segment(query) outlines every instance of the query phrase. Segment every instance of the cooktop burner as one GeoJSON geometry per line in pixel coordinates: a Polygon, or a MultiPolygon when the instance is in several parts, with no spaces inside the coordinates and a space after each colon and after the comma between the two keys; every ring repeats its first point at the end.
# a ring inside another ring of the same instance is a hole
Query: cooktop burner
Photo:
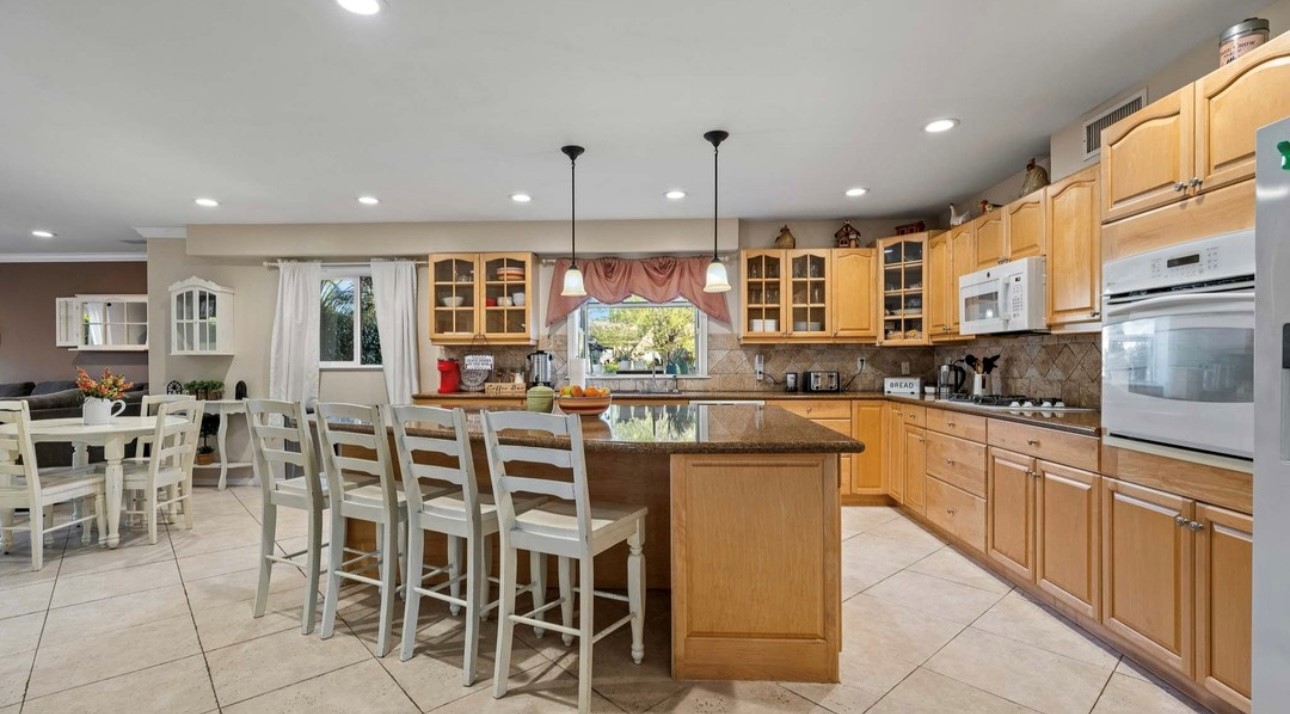
{"type": "Polygon", "coordinates": [[[1067,406],[1060,397],[1031,397],[1023,395],[982,395],[978,396],[964,395],[955,395],[950,397],[949,401],[975,405],[983,408],[1006,409],[1070,410],[1081,410],[1078,408],[1067,406]]]}

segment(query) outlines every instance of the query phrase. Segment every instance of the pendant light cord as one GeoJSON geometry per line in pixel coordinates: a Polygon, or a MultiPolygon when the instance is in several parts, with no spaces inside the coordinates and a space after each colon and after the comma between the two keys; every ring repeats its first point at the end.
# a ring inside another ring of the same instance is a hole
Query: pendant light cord
{"type": "Polygon", "coordinates": [[[576,157],[571,157],[571,267],[576,268],[576,157]]]}
{"type": "Polygon", "coordinates": [[[714,204],[713,225],[714,239],[713,260],[718,260],[718,202],[719,180],[719,145],[714,143],[714,204]]]}

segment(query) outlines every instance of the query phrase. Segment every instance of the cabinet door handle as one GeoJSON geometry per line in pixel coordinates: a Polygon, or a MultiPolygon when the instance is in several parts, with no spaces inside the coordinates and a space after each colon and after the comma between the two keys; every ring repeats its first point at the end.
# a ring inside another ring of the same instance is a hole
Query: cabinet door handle
{"type": "Polygon", "coordinates": [[[946,511],[947,515],[951,515],[951,516],[955,514],[955,510],[947,506],[946,511]]]}
{"type": "Polygon", "coordinates": [[[1025,475],[1029,477],[1033,477],[1037,476],[1037,472],[1032,469],[1028,469],[1025,473],[1025,475]]]}
{"type": "Polygon", "coordinates": [[[947,421],[945,425],[949,428],[954,428],[956,427],[956,423],[952,421],[947,421]]]}
{"type": "Polygon", "coordinates": [[[1033,439],[1028,439],[1027,444],[1032,447],[1040,447],[1040,441],[1033,439]]]}
{"type": "Polygon", "coordinates": [[[1177,515],[1174,520],[1177,527],[1184,527],[1189,525],[1190,520],[1180,515],[1177,515]]]}
{"type": "Polygon", "coordinates": [[[1192,521],[1188,521],[1187,527],[1193,532],[1198,532],[1204,530],[1206,526],[1200,522],[1192,521]]]}
{"type": "Polygon", "coordinates": [[[1198,188],[1202,186],[1203,180],[1199,177],[1193,177],[1190,181],[1188,185],[1192,188],[1198,188]]]}
{"type": "Polygon", "coordinates": [[[1173,186],[1173,190],[1176,192],[1180,192],[1184,191],[1187,187],[1186,183],[1180,182],[1176,182],[1173,186]]]}
{"type": "Polygon", "coordinates": [[[946,458],[945,460],[946,464],[950,466],[954,466],[955,462],[951,459],[950,458],[946,458]]]}
{"type": "Polygon", "coordinates": [[[1101,313],[1102,312],[1098,310],[1094,310],[1090,312],[1090,316],[1095,318],[1100,317],[1101,313]]]}

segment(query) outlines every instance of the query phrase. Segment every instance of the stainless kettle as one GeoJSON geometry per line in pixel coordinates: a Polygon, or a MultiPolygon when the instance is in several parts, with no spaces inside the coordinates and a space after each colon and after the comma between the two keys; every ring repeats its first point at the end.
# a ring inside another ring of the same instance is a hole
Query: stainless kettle
{"type": "Polygon", "coordinates": [[[553,388],[553,354],[542,350],[538,350],[527,355],[527,383],[529,387],[541,385],[553,388]]]}

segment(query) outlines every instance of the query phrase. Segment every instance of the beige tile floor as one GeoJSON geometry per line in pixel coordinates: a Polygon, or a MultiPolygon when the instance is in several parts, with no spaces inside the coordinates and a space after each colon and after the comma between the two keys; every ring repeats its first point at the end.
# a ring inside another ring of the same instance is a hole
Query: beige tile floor
{"type": "MultiPolygon", "coordinates": [[[[294,568],[276,569],[269,614],[258,620],[251,618],[260,492],[241,486],[226,491],[198,490],[195,530],[170,529],[151,547],[140,529],[128,530],[123,548],[110,552],[80,545],[78,534],[56,540],[42,572],[30,573],[25,535],[12,554],[0,557],[0,714],[24,712],[366,712],[541,712],[570,710],[576,700],[577,655],[551,634],[538,640],[528,628],[518,628],[510,696],[494,701],[487,676],[470,689],[460,686],[461,626],[438,603],[424,603],[418,652],[411,661],[374,657],[376,614],[373,599],[360,589],[346,592],[336,636],[326,641],[297,632],[305,581],[294,568]]],[[[891,508],[844,509],[844,643],[841,684],[678,682],[669,678],[669,610],[666,592],[650,592],[645,662],[637,667],[629,659],[629,633],[625,629],[597,644],[594,712],[1134,712],[1185,712],[1197,710],[1188,700],[968,560],[891,508]]],[[[280,515],[280,543],[294,548],[306,532],[303,518],[280,515]]],[[[493,627],[485,628],[480,671],[492,672],[493,627]]],[[[614,614],[607,604],[600,623],[614,614]]]]}

